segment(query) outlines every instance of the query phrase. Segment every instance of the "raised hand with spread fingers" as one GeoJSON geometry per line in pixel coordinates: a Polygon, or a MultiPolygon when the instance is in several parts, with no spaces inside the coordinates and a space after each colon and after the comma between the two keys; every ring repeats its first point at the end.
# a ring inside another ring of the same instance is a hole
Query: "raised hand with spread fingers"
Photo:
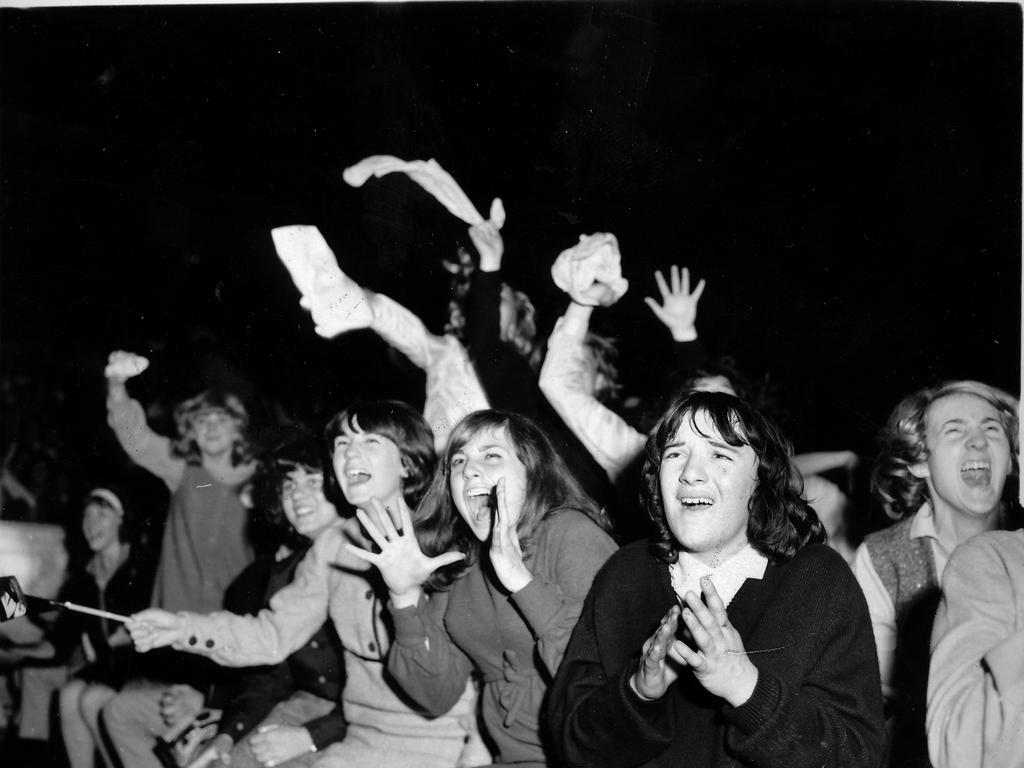
{"type": "Polygon", "coordinates": [[[356,510],[357,517],[373,541],[381,549],[380,553],[374,553],[347,543],[346,548],[354,555],[377,567],[389,590],[394,605],[399,608],[414,605],[419,601],[423,585],[434,572],[443,567],[464,559],[466,554],[459,552],[448,552],[431,558],[424,554],[416,538],[409,508],[401,498],[396,504],[401,528],[396,528],[390,513],[378,499],[370,499],[372,517],[361,509],[356,510]]]}
{"type": "Polygon", "coordinates": [[[691,293],[690,288],[690,278],[688,269],[672,265],[670,269],[670,285],[660,270],[655,271],[655,277],[662,299],[661,303],[650,297],[645,297],[645,302],[656,316],[670,331],[675,340],[682,342],[695,340],[698,336],[695,327],[698,303],[707,283],[702,278],[691,293]]]}

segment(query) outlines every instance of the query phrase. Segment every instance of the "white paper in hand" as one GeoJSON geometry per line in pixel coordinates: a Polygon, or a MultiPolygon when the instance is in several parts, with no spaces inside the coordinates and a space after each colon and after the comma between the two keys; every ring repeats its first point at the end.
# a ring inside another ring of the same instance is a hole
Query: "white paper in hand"
{"type": "Polygon", "coordinates": [[[355,329],[368,327],[372,319],[372,311],[360,286],[343,273],[338,266],[335,256],[316,226],[295,225],[273,229],[271,234],[279,257],[286,267],[301,294],[300,305],[311,312],[317,334],[327,338],[355,329]]]}

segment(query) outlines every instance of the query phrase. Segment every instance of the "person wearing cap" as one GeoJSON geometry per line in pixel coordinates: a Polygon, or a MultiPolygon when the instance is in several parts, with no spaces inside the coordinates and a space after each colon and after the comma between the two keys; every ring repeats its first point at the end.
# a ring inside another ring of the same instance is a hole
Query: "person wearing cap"
{"type": "MultiPolygon", "coordinates": [[[[85,660],[59,692],[59,714],[60,728],[71,768],[93,768],[96,749],[105,750],[99,732],[98,720],[101,708],[135,672],[138,657],[123,626],[112,620],[69,610],[62,610],[47,637],[55,650],[52,661],[74,665],[85,660]]],[[[148,605],[153,581],[153,559],[136,543],[133,524],[136,516],[129,492],[120,484],[108,483],[90,490],[85,499],[81,527],[90,555],[83,567],[73,571],[61,592],[60,600],[124,615],[130,614],[148,605]]]]}

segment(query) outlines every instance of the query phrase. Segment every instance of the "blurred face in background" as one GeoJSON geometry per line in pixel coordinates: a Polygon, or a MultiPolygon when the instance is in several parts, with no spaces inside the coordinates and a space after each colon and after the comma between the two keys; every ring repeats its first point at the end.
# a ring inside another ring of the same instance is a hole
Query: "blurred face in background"
{"type": "Polygon", "coordinates": [[[212,409],[199,412],[191,421],[192,430],[195,436],[195,440],[201,454],[206,457],[218,457],[230,453],[236,442],[241,436],[238,420],[226,411],[221,409],[212,409]]]}
{"type": "Polygon", "coordinates": [[[91,551],[96,552],[101,552],[119,543],[119,532],[123,514],[110,505],[107,501],[96,497],[90,497],[87,501],[83,514],[82,527],[84,537],[91,551]]]}

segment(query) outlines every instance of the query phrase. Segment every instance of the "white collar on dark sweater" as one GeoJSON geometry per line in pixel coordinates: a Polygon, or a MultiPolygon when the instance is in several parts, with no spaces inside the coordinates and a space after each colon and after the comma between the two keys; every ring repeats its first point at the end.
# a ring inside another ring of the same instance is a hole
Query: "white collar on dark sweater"
{"type": "Polygon", "coordinates": [[[668,565],[672,587],[682,601],[687,592],[692,591],[697,595],[701,596],[701,580],[706,576],[710,578],[725,605],[728,606],[747,578],[763,579],[768,563],[767,559],[748,544],[735,555],[716,567],[708,566],[687,552],[680,552],[676,563],[668,565]]]}

